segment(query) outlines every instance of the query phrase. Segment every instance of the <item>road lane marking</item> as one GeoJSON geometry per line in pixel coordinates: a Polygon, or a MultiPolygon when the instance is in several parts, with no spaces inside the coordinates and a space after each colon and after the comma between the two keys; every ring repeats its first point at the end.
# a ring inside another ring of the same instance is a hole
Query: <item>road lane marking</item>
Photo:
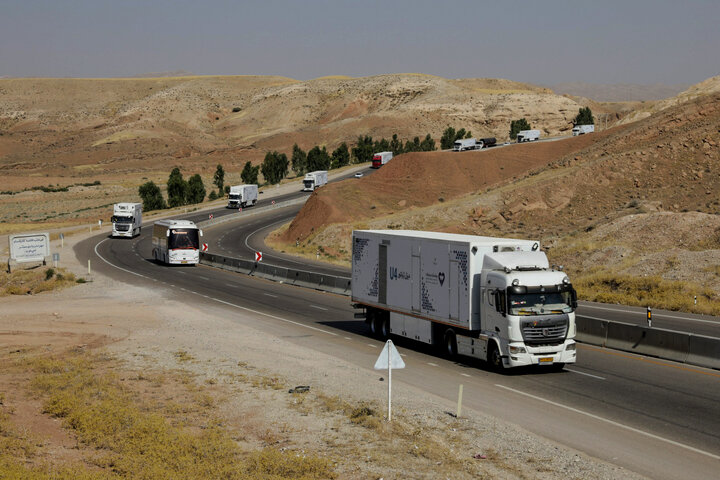
{"type": "Polygon", "coordinates": [[[471,375],[465,373],[461,373],[461,375],[467,377],[471,377],[471,375]]]}
{"type": "Polygon", "coordinates": [[[587,376],[602,380],[606,380],[606,378],[604,377],[599,376],[583,372],[567,368],[565,368],[565,370],[578,374],[587,376]]]}
{"type": "Polygon", "coordinates": [[[207,277],[202,276],[198,275],[197,277],[206,281],[209,281],[209,278],[207,277]]]}
{"type": "MultiPolygon", "coordinates": [[[[653,317],[662,317],[666,318],[679,319],[720,325],[720,324],[717,320],[713,320],[699,319],[689,317],[677,316],[654,312],[653,313],[653,317]]],[[[645,312],[641,311],[626,310],[604,307],[589,305],[581,305],[582,308],[591,308],[623,313],[630,313],[637,314],[644,319],[645,312]]],[[[577,314],[583,316],[585,315],[577,314]]]]}
{"type": "Polygon", "coordinates": [[[278,296],[276,295],[271,294],[267,293],[264,293],[265,296],[268,296],[274,298],[278,298],[278,296]]]}
{"type": "Polygon", "coordinates": [[[495,384],[495,386],[533,399],[542,402],[580,414],[609,424],[642,435],[700,454],[707,456],[716,460],[720,460],[720,455],[716,455],[679,442],[674,441],[630,426],[581,410],[556,402],[499,384],[495,384]]]}
{"type": "Polygon", "coordinates": [[[310,307],[325,311],[328,311],[328,309],[326,308],[314,305],[311,304],[310,307]]]}
{"type": "Polygon", "coordinates": [[[369,346],[373,348],[377,348],[377,346],[373,344],[366,344],[369,346]]]}
{"type": "Polygon", "coordinates": [[[649,363],[656,365],[673,368],[685,371],[716,377],[720,378],[720,374],[709,371],[701,370],[697,368],[693,368],[682,365],[676,365],[651,359],[638,354],[626,353],[622,352],[599,347],[592,346],[587,344],[580,344],[579,347],[584,349],[593,350],[602,353],[649,363]]]}
{"type": "MultiPolygon", "coordinates": [[[[192,292],[208,299],[252,313],[274,319],[280,321],[298,326],[315,331],[321,332],[333,336],[338,336],[338,334],[322,329],[294,321],[270,314],[231,303],[223,300],[192,292]]],[[[97,249],[99,245],[108,239],[104,239],[95,246],[94,250],[97,256],[106,263],[111,266],[118,269],[137,276],[151,280],[156,280],[152,278],[115,265],[107,260],[101,255],[99,253],[97,249]]],[[[174,285],[161,281],[159,282],[174,287],[174,285]]]]}
{"type": "Polygon", "coordinates": [[[439,367],[437,366],[439,365],[431,362],[427,362],[427,366],[428,365],[435,367],[439,367]]]}

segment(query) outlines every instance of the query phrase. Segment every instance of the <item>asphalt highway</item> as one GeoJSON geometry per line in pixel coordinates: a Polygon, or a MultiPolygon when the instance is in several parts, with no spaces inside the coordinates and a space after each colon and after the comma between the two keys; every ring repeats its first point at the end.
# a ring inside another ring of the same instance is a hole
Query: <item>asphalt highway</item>
{"type": "MultiPolygon", "coordinates": [[[[464,406],[502,418],[559,443],[653,478],[716,478],[720,467],[720,372],[580,344],[577,364],[569,366],[562,372],[534,369],[498,374],[488,371],[483,363],[469,360],[451,361],[438,356],[426,346],[397,340],[408,367],[394,375],[395,380],[451,402],[456,401],[458,384],[465,384],[464,406]]],[[[151,259],[149,229],[144,229],[142,235],[132,240],[96,236],[78,244],[74,249],[81,262],[92,260],[95,271],[126,282],[162,290],[167,297],[182,301],[225,307],[241,329],[245,315],[258,316],[262,321],[253,323],[254,327],[371,370],[383,342],[370,337],[363,321],[355,319],[347,297],[290,286],[207,267],[171,267],[155,264],[151,259]]],[[[247,242],[252,249],[255,235],[261,238],[263,229],[293,213],[279,209],[252,226],[260,216],[247,218],[246,232],[254,233],[247,242]]],[[[228,234],[218,240],[220,247],[230,241],[228,234]]],[[[217,227],[218,232],[226,232],[232,229],[227,224],[217,227]]],[[[207,239],[217,234],[207,229],[207,239]]],[[[285,260],[271,256],[274,263],[285,260]]]]}

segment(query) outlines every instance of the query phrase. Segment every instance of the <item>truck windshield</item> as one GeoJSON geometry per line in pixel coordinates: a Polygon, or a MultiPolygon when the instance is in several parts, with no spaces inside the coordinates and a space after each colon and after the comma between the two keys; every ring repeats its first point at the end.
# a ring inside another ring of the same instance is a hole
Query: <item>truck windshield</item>
{"type": "Polygon", "coordinates": [[[198,249],[199,245],[199,235],[197,229],[172,229],[168,241],[168,249],[198,249]]]}
{"type": "Polygon", "coordinates": [[[305,188],[309,188],[313,187],[314,183],[314,181],[312,180],[304,180],[304,184],[305,188]]]}
{"type": "Polygon", "coordinates": [[[111,220],[112,220],[113,223],[132,223],[133,221],[133,217],[121,216],[113,216],[111,220]]]}
{"type": "Polygon", "coordinates": [[[240,194],[231,193],[230,195],[229,193],[229,199],[231,200],[235,200],[240,199],[240,194]]]}
{"type": "Polygon", "coordinates": [[[509,307],[511,315],[534,315],[556,313],[568,313],[573,311],[573,302],[571,290],[563,292],[547,292],[539,293],[509,294],[509,307]]]}

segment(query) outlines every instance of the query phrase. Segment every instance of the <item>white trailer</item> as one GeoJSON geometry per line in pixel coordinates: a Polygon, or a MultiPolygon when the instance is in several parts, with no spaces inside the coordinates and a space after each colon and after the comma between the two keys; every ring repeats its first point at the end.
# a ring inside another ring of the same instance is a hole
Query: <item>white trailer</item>
{"type": "Polygon", "coordinates": [[[548,261],[537,241],[414,231],[388,230],[353,231],[352,274],[352,300],[357,308],[363,308],[365,319],[373,333],[381,337],[396,335],[439,346],[450,356],[460,354],[486,360],[496,369],[527,365],[554,365],[555,369],[576,361],[575,332],[576,294],[566,274],[560,270],[549,268],[548,261]]]}
{"type": "Polygon", "coordinates": [[[535,141],[539,140],[540,134],[540,130],[526,130],[518,132],[517,137],[517,141],[518,143],[530,141],[535,141]]]}
{"type": "Polygon", "coordinates": [[[113,211],[113,215],[111,219],[112,223],[112,228],[111,237],[128,237],[132,238],[140,234],[142,222],[142,203],[125,203],[114,204],[113,211]]]}
{"type": "Polygon", "coordinates": [[[577,125],[573,127],[572,132],[572,136],[576,136],[584,134],[593,133],[594,131],[594,125],[577,125]]]}
{"type": "MultiPolygon", "coordinates": [[[[467,139],[460,139],[455,141],[453,145],[453,151],[458,151],[473,150],[477,148],[477,143],[475,138],[471,138],[467,139]]],[[[479,147],[482,148],[482,145],[479,147]]]]}
{"type": "Polygon", "coordinates": [[[204,234],[194,222],[186,220],[161,220],[153,224],[152,241],[152,253],[155,261],[167,264],[185,264],[194,265],[199,263],[200,242],[200,238],[204,234]]]}
{"type": "Polygon", "coordinates": [[[230,188],[227,208],[244,208],[247,206],[252,206],[257,203],[258,193],[258,186],[255,184],[248,184],[244,185],[230,186],[230,188]]]}
{"type": "Polygon", "coordinates": [[[384,165],[388,163],[393,157],[393,152],[378,152],[373,155],[372,164],[371,168],[379,168],[384,165]]]}
{"type": "Polygon", "coordinates": [[[303,180],[303,191],[309,191],[311,192],[323,185],[327,184],[328,180],[328,171],[315,171],[306,174],[303,180]]]}

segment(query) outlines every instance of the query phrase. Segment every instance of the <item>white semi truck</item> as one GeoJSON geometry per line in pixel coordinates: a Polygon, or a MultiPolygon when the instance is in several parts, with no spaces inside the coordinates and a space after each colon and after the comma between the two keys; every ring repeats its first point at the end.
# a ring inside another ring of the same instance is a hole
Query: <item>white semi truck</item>
{"type": "Polygon", "coordinates": [[[457,152],[468,150],[476,150],[476,138],[469,138],[467,139],[460,139],[455,141],[453,145],[453,151],[459,151],[457,152]]]}
{"type": "Polygon", "coordinates": [[[594,131],[594,125],[577,125],[573,127],[572,132],[572,136],[576,136],[584,134],[593,133],[594,131]]]}
{"type": "Polygon", "coordinates": [[[123,202],[114,204],[113,211],[113,215],[111,219],[112,223],[112,228],[111,237],[128,237],[132,238],[140,234],[142,222],[142,203],[131,203],[123,202]]]}
{"type": "Polygon", "coordinates": [[[239,185],[230,187],[228,202],[227,208],[243,208],[247,206],[252,206],[257,203],[258,193],[258,186],[254,184],[250,184],[246,185],[239,185]]]}
{"type": "Polygon", "coordinates": [[[307,191],[311,192],[321,186],[327,184],[328,180],[328,171],[314,171],[306,174],[303,180],[303,191],[307,191]]]}
{"type": "Polygon", "coordinates": [[[559,269],[551,268],[537,241],[416,231],[386,230],[361,230],[353,232],[352,271],[352,303],[365,311],[355,316],[363,316],[375,335],[385,338],[391,334],[438,346],[449,356],[460,354],[485,360],[495,369],[528,365],[545,365],[560,369],[566,364],[576,362],[575,325],[576,294],[566,274],[559,269]]]}
{"type": "Polygon", "coordinates": [[[539,140],[540,134],[540,130],[526,130],[522,131],[519,131],[517,135],[517,142],[519,143],[531,141],[535,141],[539,140]]]}

